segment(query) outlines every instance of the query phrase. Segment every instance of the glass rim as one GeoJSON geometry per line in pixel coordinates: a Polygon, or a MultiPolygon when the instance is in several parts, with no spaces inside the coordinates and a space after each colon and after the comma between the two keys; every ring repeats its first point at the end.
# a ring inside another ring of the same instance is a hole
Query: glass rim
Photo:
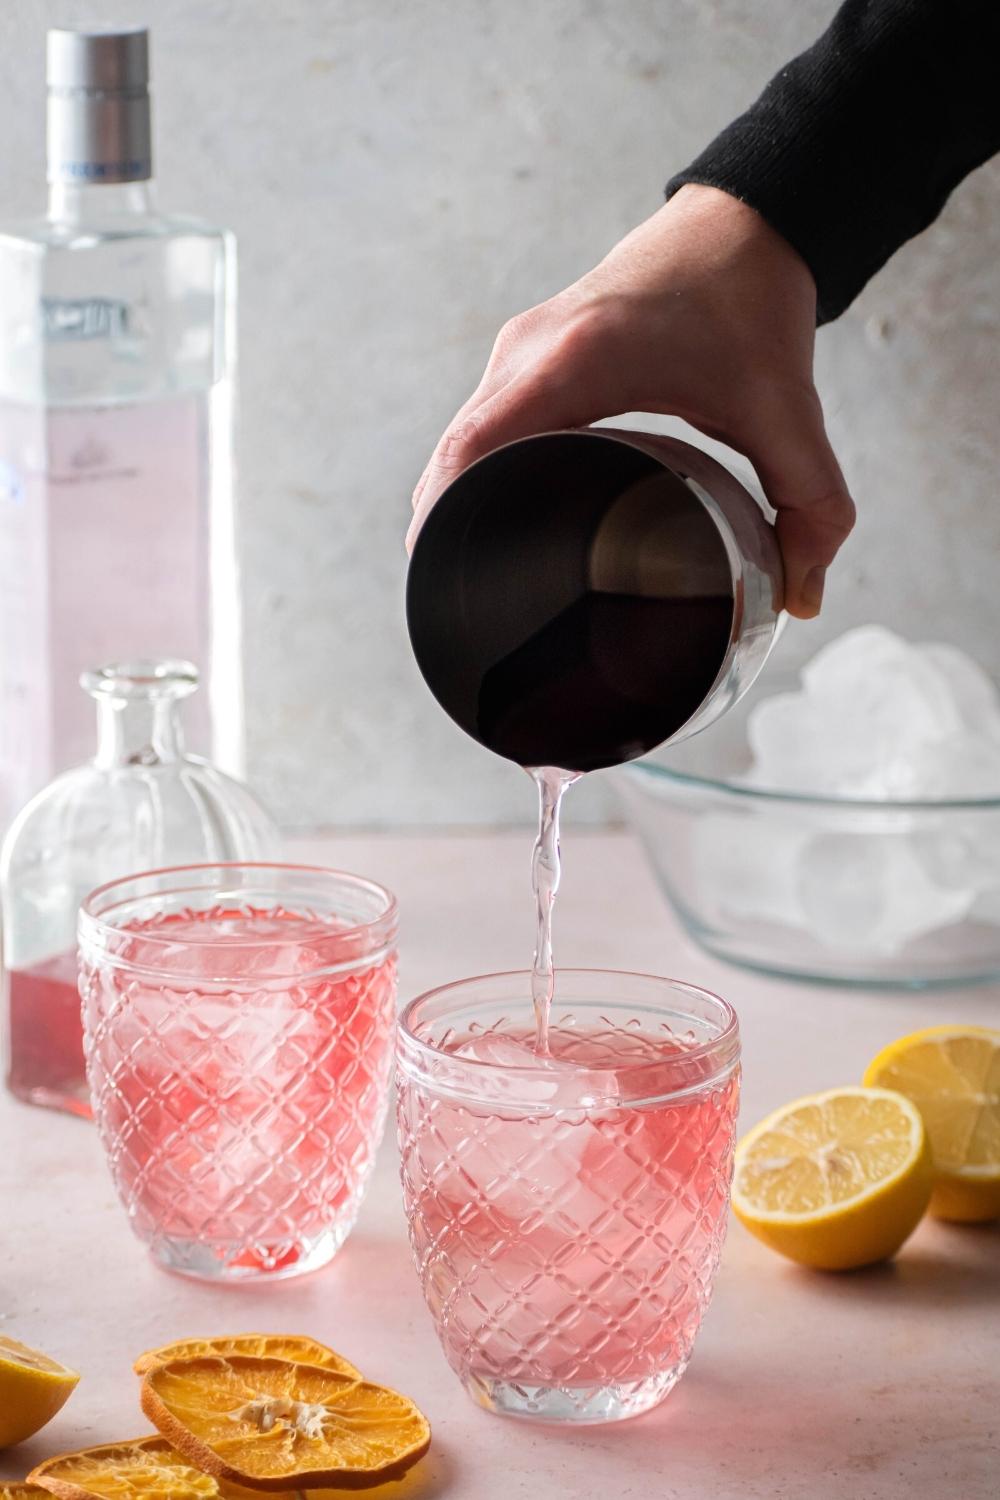
{"type": "MultiPolygon", "coordinates": [[[[692,1083],[689,1077],[681,1080],[676,1088],[658,1088],[648,1098],[667,1099],[705,1090],[730,1073],[739,1061],[741,1043],[738,1016],[731,1003],[707,988],[679,979],[644,972],[595,967],[569,967],[556,969],[556,997],[560,983],[583,977],[638,982],[677,994],[681,1001],[675,1013],[683,1017],[683,997],[688,996],[707,1003],[718,1012],[721,1023],[717,1034],[674,1055],[649,1058],[614,1066],[575,1065],[577,1077],[611,1073],[637,1080],[676,1073],[690,1073],[692,1064],[715,1063],[703,1077],[692,1083]]],[[[397,1017],[397,1063],[416,1059],[425,1065],[437,1059],[452,1059],[472,1079],[498,1075],[517,1081],[537,1080],[537,1070],[533,1065],[515,1066],[452,1054],[418,1034],[414,1024],[419,1010],[431,1003],[474,987],[514,980],[524,985],[524,1002],[530,1007],[530,970],[510,970],[467,977],[426,990],[406,1003],[397,1017]]],[[[642,1097],[630,1097],[622,1103],[629,1108],[647,1101],[642,1097]]],[[[426,1086],[434,1090],[433,1076],[425,1077],[426,1086]]],[[[567,1005],[580,1002],[580,997],[566,997],[567,1005]]],[[[537,1101],[524,1100],[517,1103],[537,1107],[537,1101]]],[[[482,1097],[474,1102],[486,1104],[494,1101],[482,1097]]]]}
{"type": "Polygon", "coordinates": [[[912,799],[867,798],[791,791],[746,785],[724,777],[714,777],[686,772],[644,759],[638,759],[618,767],[618,772],[636,780],[648,777],[685,787],[702,789],[750,803],[758,801],[766,805],[808,806],[884,814],[899,813],[937,813],[1000,810],[1000,795],[960,798],[912,799]]]}
{"type": "MultiPolygon", "coordinates": [[[[159,891],[151,884],[148,890],[135,891],[135,886],[173,876],[195,876],[199,874],[236,872],[317,877],[372,894],[381,900],[383,909],[369,919],[331,931],[329,938],[340,943],[367,933],[379,933],[383,938],[380,948],[389,947],[397,927],[398,903],[394,893],[377,881],[347,871],[295,862],[261,861],[221,861],[162,867],[116,878],[95,888],[84,898],[79,910],[79,939],[97,940],[126,931],[108,918],[126,904],[124,900],[101,906],[103,898],[133,887],[131,899],[204,891],[210,882],[170,885],[159,891]]],[[[378,949],[353,956],[346,964],[319,963],[315,970],[294,974],[269,973],[258,976],[267,983],[291,978],[301,980],[344,967],[353,968],[378,958],[378,949]]],[[[154,953],[179,946],[177,937],[143,932],[143,945],[154,953]]],[[[248,935],[226,943],[226,951],[243,951],[264,946],[274,941],[248,935]]],[[[183,937],[183,946],[195,950],[218,945],[218,937],[183,937]]],[[[132,965],[119,954],[109,954],[109,959],[116,964],[151,972],[151,964],[132,965]]]]}

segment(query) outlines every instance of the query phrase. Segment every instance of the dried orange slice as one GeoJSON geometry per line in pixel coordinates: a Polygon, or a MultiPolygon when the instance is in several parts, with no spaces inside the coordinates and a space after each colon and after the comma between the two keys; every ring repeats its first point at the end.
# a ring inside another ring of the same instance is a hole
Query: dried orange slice
{"type": "MultiPolygon", "coordinates": [[[[112,1497],[116,1500],[137,1500],[141,1497],[168,1497],[172,1500],[209,1500],[260,1500],[260,1491],[230,1484],[195,1469],[162,1436],[154,1435],[59,1456],[40,1465],[32,1474],[39,1482],[0,1486],[0,1500],[23,1500],[53,1494],[72,1500],[92,1500],[92,1496],[112,1497]]],[[[336,1500],[343,1492],[313,1492],[306,1496],[298,1489],[270,1496],[270,1500],[336,1500]]],[[[397,1490],[392,1500],[403,1500],[397,1490]]]]}
{"type": "MultiPolygon", "coordinates": [[[[425,1474],[423,1466],[413,1468],[397,1480],[387,1480],[378,1485],[364,1490],[364,1494],[372,1500],[431,1500],[441,1492],[433,1474],[425,1474]]],[[[334,1488],[284,1490],[280,1492],[266,1491],[266,1500],[346,1500],[346,1496],[357,1492],[338,1486],[334,1488]]],[[[265,1492],[260,1489],[238,1485],[219,1479],[219,1500],[264,1500],[265,1492]]],[[[37,1495],[44,1491],[32,1491],[37,1495]]]]}
{"type": "MultiPolygon", "coordinates": [[[[428,1488],[423,1484],[421,1475],[414,1470],[403,1476],[402,1481],[388,1481],[364,1492],[376,1500],[420,1500],[428,1495],[428,1488]]],[[[267,1500],[345,1500],[345,1489],[339,1486],[335,1488],[283,1490],[279,1492],[267,1491],[267,1500]]],[[[253,1488],[218,1479],[218,1500],[263,1500],[264,1492],[259,1488],[253,1488]]]]}
{"type": "Polygon", "coordinates": [[[141,1403],[145,1415],[191,1462],[222,1479],[266,1491],[331,1487],[368,1488],[399,1477],[427,1451],[430,1441],[429,1423],[411,1401],[390,1389],[317,1367],[273,1358],[235,1355],[174,1361],[149,1371],[142,1382],[141,1403]]]}
{"type": "MultiPolygon", "coordinates": [[[[306,1491],[299,1489],[268,1492],[268,1500],[344,1500],[344,1491],[340,1488],[333,1490],[312,1490],[306,1491]]],[[[219,1500],[262,1500],[262,1491],[258,1488],[250,1488],[220,1479],[217,1483],[219,1500]]],[[[393,1492],[392,1500],[402,1500],[401,1496],[393,1492]]]]}
{"type": "Polygon", "coordinates": [[[257,1357],[277,1358],[329,1369],[357,1379],[361,1378],[360,1372],[349,1362],[330,1348],[309,1337],[297,1335],[270,1335],[251,1333],[202,1339],[194,1338],[182,1340],[142,1353],[132,1366],[137,1375],[145,1375],[151,1369],[174,1360],[236,1354],[257,1357]]]}
{"type": "Polygon", "coordinates": [[[96,1447],[58,1456],[42,1463],[28,1475],[28,1479],[62,1500],[88,1500],[92,1497],[112,1497],[116,1500],[155,1500],[215,1500],[221,1493],[215,1479],[199,1470],[177,1452],[164,1437],[155,1435],[96,1447]]]}

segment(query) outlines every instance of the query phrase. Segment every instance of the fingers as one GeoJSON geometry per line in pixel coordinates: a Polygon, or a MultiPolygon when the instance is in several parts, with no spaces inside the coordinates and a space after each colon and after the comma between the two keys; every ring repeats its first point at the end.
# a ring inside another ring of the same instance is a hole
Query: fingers
{"type": "Polygon", "coordinates": [[[509,368],[510,346],[518,347],[517,325],[525,320],[513,319],[500,330],[479,386],[459,410],[439,441],[416,485],[410,502],[415,514],[406,538],[406,548],[410,551],[424,516],[447,485],[469,464],[489,450],[489,439],[481,440],[479,434],[481,427],[488,424],[487,407],[514,377],[509,368]]]}
{"type": "Polygon", "coordinates": [[[413,495],[414,515],[406,539],[407,551],[411,550],[425,518],[444,489],[469,465],[493,450],[515,440],[557,428],[582,425],[608,414],[597,409],[597,403],[588,399],[585,391],[524,376],[508,384],[478,404],[473,400],[463,407],[439,442],[413,495]]]}
{"type": "Polygon", "coordinates": [[[488,400],[477,406],[471,401],[461,409],[440,439],[414,491],[412,499],[414,517],[407,535],[406,543],[409,551],[425,516],[440,494],[461,471],[498,444],[490,441],[491,424],[489,414],[492,402],[488,400]]]}
{"type": "Polygon", "coordinates": [[[827,569],[855,524],[855,507],[826,434],[818,399],[810,392],[802,399],[782,401],[756,426],[751,444],[737,443],[753,462],[770,504],[777,510],[776,529],[785,567],[785,609],[802,620],[815,617],[820,611],[827,569]]]}

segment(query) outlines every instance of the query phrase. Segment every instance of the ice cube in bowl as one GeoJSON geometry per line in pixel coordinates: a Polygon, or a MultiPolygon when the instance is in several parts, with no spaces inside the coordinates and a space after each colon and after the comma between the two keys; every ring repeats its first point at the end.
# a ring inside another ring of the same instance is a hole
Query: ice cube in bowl
{"type": "Polygon", "coordinates": [[[881,986],[924,986],[995,980],[1000,974],[1000,712],[996,690],[981,669],[953,647],[909,644],[878,627],[867,627],[825,647],[799,680],[780,666],[764,675],[758,697],[745,700],[708,731],[686,743],[620,769],[617,789],[665,893],[691,935],[712,954],[764,972],[816,981],[881,986]],[[899,733],[885,704],[906,721],[906,733],[899,733]],[[880,693],[880,673],[892,679],[880,693]]]}

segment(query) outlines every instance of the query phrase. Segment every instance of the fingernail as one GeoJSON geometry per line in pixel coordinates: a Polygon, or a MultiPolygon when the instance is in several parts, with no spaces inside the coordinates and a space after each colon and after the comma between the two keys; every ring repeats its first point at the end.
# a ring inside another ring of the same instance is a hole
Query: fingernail
{"type": "Polygon", "coordinates": [[[806,575],[803,581],[801,592],[802,601],[807,607],[818,611],[822,605],[827,568],[821,564],[812,568],[806,575]]]}

